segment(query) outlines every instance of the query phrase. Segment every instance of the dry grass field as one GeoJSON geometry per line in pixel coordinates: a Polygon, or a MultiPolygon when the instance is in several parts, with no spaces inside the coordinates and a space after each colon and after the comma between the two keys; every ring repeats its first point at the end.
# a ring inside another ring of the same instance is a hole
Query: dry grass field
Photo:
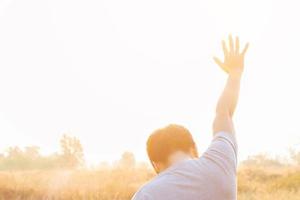
{"type": "MultiPolygon", "coordinates": [[[[139,187],[154,176],[153,171],[145,167],[139,167],[134,169],[109,168],[98,170],[54,170],[22,171],[4,171],[0,172],[0,199],[6,200],[15,199],[19,200],[26,199],[32,200],[49,199],[71,200],[84,199],[115,200],[129,200],[137,189],[139,187]]],[[[238,200],[300,200],[300,169],[293,167],[267,168],[249,167],[240,167],[238,175],[238,200]]]]}

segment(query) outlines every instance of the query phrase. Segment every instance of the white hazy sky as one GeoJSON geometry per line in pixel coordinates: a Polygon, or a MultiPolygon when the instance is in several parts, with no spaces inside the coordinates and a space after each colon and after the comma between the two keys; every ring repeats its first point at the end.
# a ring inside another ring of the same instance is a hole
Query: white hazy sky
{"type": "Polygon", "coordinates": [[[0,0],[0,150],[15,145],[25,146],[34,144],[40,146],[44,153],[50,153],[58,150],[60,137],[64,133],[69,133],[77,137],[82,141],[88,162],[117,159],[123,151],[128,150],[134,152],[139,160],[146,160],[145,141],[153,129],[172,123],[184,124],[192,133],[202,153],[209,144],[211,137],[211,127],[216,103],[227,77],[212,61],[212,55],[222,56],[220,41],[230,33],[241,35],[241,41],[249,41],[251,45],[246,60],[246,68],[239,105],[235,118],[241,159],[249,155],[261,152],[284,155],[290,145],[294,147],[300,144],[300,87],[300,50],[299,2],[295,0],[276,1],[266,0],[218,0],[202,1],[154,0],[150,1],[136,0],[25,0],[0,0]]]}

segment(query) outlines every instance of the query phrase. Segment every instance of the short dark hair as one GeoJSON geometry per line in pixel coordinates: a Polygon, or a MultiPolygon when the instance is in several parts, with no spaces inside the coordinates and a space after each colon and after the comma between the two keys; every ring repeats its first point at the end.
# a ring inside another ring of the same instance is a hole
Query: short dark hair
{"type": "Polygon", "coordinates": [[[177,151],[182,151],[186,153],[190,153],[191,149],[192,149],[196,150],[196,146],[192,136],[190,132],[184,127],[179,125],[173,124],[171,124],[155,131],[150,135],[147,141],[147,151],[150,161],[155,162],[166,162],[171,154],[177,151]]]}

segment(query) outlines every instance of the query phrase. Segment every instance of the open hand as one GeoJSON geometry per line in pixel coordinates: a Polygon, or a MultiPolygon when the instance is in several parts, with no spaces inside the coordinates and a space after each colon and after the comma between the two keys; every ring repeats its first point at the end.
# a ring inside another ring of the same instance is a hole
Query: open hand
{"type": "Polygon", "coordinates": [[[222,42],[223,51],[224,55],[224,62],[223,62],[218,58],[215,57],[213,58],[214,60],[226,73],[231,74],[236,74],[236,73],[240,74],[243,72],[244,66],[244,60],[245,54],[249,46],[249,43],[246,44],[242,51],[243,52],[240,52],[239,39],[237,36],[235,42],[234,42],[232,37],[230,34],[229,39],[229,47],[228,49],[224,40],[222,42]]]}

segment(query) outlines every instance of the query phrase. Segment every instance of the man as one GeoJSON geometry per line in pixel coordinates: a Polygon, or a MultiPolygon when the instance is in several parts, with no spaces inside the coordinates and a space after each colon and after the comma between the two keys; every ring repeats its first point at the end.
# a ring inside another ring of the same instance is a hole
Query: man
{"type": "Polygon", "coordinates": [[[188,130],[181,126],[177,125],[170,125],[164,128],[156,130],[149,138],[147,142],[147,150],[149,158],[155,170],[158,174],[154,179],[145,185],[134,195],[133,200],[229,200],[233,200],[237,199],[237,185],[236,181],[237,159],[237,147],[233,122],[232,118],[237,104],[239,94],[240,82],[244,67],[244,60],[245,54],[248,48],[248,43],[240,53],[239,40],[237,36],[234,42],[230,35],[228,48],[224,40],[222,43],[224,55],[224,63],[219,59],[214,57],[215,62],[228,74],[227,82],[224,90],[217,104],[216,111],[216,115],[213,124],[213,139],[210,146],[202,156],[198,157],[196,146],[191,135],[188,130]]]}

